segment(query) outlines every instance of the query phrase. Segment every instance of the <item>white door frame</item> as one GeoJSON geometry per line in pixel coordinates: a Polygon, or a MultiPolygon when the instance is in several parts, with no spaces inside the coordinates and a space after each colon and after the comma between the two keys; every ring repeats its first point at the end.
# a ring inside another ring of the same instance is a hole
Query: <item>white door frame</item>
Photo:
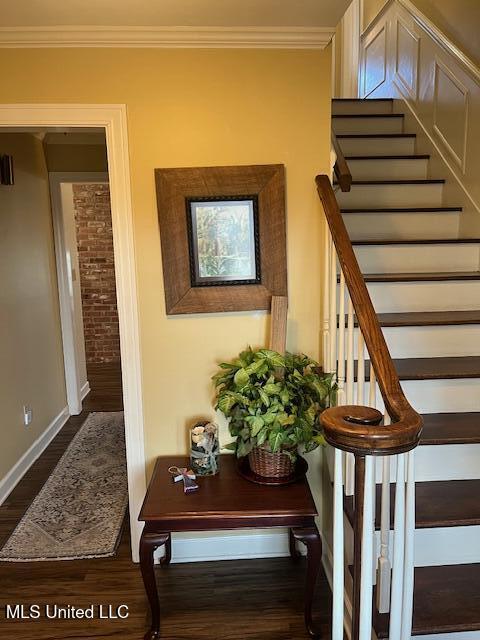
{"type": "Polygon", "coordinates": [[[100,127],[105,129],[106,136],[116,274],[116,280],[121,352],[127,462],[132,557],[135,562],[139,561],[138,547],[142,526],[137,520],[146,489],[143,411],[139,322],[131,198],[126,109],[126,105],[22,104],[0,105],[0,127],[100,127]]]}
{"type": "Polygon", "coordinates": [[[55,246],[60,314],[62,334],[67,402],[71,416],[81,414],[83,400],[90,390],[88,379],[83,384],[80,372],[86,368],[85,359],[85,350],[79,348],[79,343],[83,342],[83,332],[77,321],[79,311],[76,307],[73,291],[74,285],[74,272],[80,277],[76,252],[72,252],[65,231],[65,212],[62,200],[62,184],[84,183],[109,183],[108,173],[102,172],[50,172],[49,176],[55,246]]]}
{"type": "Polygon", "coordinates": [[[341,62],[340,97],[345,98],[355,98],[359,96],[359,85],[360,39],[363,20],[363,0],[353,0],[343,17],[341,23],[341,62]]]}

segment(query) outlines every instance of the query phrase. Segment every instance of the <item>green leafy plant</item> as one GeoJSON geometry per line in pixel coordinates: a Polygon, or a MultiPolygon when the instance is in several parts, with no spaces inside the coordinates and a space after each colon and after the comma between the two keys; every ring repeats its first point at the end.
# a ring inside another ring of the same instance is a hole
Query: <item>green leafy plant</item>
{"type": "Polygon", "coordinates": [[[229,420],[230,433],[236,439],[226,447],[235,451],[238,457],[246,456],[255,446],[264,446],[275,452],[283,451],[294,459],[298,450],[311,451],[323,442],[319,417],[322,411],[335,403],[336,388],[332,375],[321,372],[318,363],[303,354],[282,354],[266,349],[253,350],[249,347],[231,362],[220,363],[220,370],[213,378],[217,393],[216,406],[229,420]]]}

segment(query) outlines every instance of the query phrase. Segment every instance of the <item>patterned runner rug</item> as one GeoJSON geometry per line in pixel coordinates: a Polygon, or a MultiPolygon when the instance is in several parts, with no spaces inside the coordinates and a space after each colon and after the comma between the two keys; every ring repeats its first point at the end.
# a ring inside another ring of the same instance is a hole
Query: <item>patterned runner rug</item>
{"type": "Polygon", "coordinates": [[[15,562],[65,560],[105,557],[114,555],[119,541],[128,501],[123,412],[99,412],[89,414],[45,484],[0,552],[0,561],[15,562]]]}

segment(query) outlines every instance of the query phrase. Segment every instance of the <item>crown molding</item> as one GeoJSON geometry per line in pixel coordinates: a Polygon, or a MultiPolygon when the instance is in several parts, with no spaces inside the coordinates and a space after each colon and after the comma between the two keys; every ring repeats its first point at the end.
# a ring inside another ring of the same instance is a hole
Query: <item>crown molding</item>
{"type": "Polygon", "coordinates": [[[323,49],[330,43],[335,31],[335,27],[108,27],[86,26],[57,26],[53,27],[0,27],[0,48],[75,48],[79,47],[176,48],[257,48],[274,49],[278,48],[297,49],[323,49]]]}

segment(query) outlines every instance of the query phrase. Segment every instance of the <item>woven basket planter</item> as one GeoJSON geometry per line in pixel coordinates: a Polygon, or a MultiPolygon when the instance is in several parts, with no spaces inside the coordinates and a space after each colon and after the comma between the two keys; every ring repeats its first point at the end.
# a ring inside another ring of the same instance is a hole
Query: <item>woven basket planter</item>
{"type": "Polygon", "coordinates": [[[287,478],[293,475],[294,471],[294,464],[291,459],[286,453],[280,452],[272,453],[269,448],[259,447],[255,447],[248,455],[249,462],[251,470],[258,475],[267,478],[287,478]]]}

